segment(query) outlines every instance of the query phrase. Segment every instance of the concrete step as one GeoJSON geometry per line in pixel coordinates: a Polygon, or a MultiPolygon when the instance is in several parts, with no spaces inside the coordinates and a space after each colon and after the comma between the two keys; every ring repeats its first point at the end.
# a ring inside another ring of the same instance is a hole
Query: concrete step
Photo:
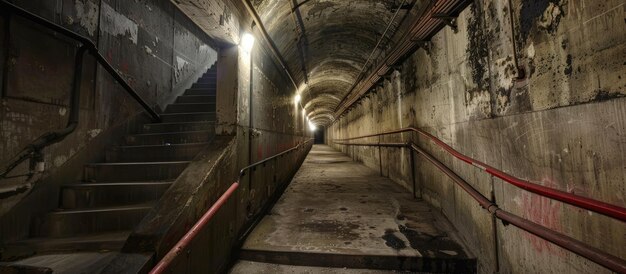
{"type": "Polygon", "coordinates": [[[214,95],[185,95],[177,97],[176,102],[177,103],[215,103],[216,101],[216,96],[214,95]]]}
{"type": "Polygon", "coordinates": [[[200,87],[202,88],[194,87],[191,88],[186,90],[183,95],[185,96],[192,95],[202,95],[207,96],[214,95],[216,94],[216,90],[215,87],[207,88],[209,87],[200,87]]]}
{"type": "Polygon", "coordinates": [[[152,204],[140,204],[136,205],[120,206],[83,209],[54,211],[47,214],[40,220],[36,220],[36,224],[32,226],[34,229],[33,236],[38,237],[65,237],[97,233],[130,230],[139,223],[152,207],[152,204]]]}
{"type": "Polygon", "coordinates": [[[211,103],[179,103],[169,104],[166,108],[165,113],[184,113],[207,112],[215,112],[215,103],[213,102],[211,103]]]}
{"type": "Polygon", "coordinates": [[[196,83],[205,84],[216,83],[216,75],[205,75],[198,79],[196,83]]]}
{"type": "Polygon", "coordinates": [[[143,129],[144,134],[164,133],[177,132],[200,131],[206,131],[206,130],[214,132],[215,128],[215,123],[210,121],[203,121],[199,122],[182,122],[160,123],[156,123],[144,124],[143,129]]]}
{"type": "Polygon", "coordinates": [[[154,145],[171,144],[194,143],[198,143],[209,142],[213,137],[215,133],[213,128],[212,130],[195,131],[177,132],[155,133],[143,134],[129,135],[125,137],[125,143],[128,145],[154,145]]]}
{"type": "Polygon", "coordinates": [[[158,200],[161,196],[171,185],[172,181],[166,181],[162,182],[131,182],[109,183],[81,183],[65,185],[61,186],[61,203],[60,207],[64,209],[73,209],[97,207],[101,207],[138,204],[152,202],[158,200]]]}
{"type": "MultiPolygon", "coordinates": [[[[33,274],[37,273],[46,274],[50,273],[59,274],[89,274],[100,273],[119,256],[121,256],[120,252],[103,250],[98,252],[80,252],[72,253],[50,254],[37,255],[17,261],[4,268],[0,264],[0,273],[23,273],[33,274]]],[[[123,273],[138,273],[138,271],[131,270],[123,273]]]]}
{"type": "Polygon", "coordinates": [[[171,122],[181,122],[204,121],[215,121],[216,116],[215,112],[192,112],[190,113],[176,113],[172,114],[172,113],[161,114],[162,121],[166,123],[171,122]]]}
{"type": "Polygon", "coordinates": [[[303,266],[272,264],[249,261],[240,260],[235,262],[233,266],[228,273],[231,274],[267,273],[278,274],[306,273],[343,274],[391,274],[404,273],[391,270],[354,269],[352,268],[337,268],[325,267],[303,266]]]}
{"type": "Polygon", "coordinates": [[[192,160],[200,150],[210,143],[189,143],[187,144],[153,145],[129,146],[121,146],[106,151],[106,162],[131,162],[166,161],[185,161],[192,160]]]}
{"type": "Polygon", "coordinates": [[[476,259],[468,258],[434,257],[423,256],[425,257],[398,255],[391,256],[389,255],[379,255],[360,253],[349,254],[343,253],[322,253],[302,251],[279,251],[257,250],[248,250],[244,249],[239,252],[239,260],[251,261],[261,263],[280,265],[305,266],[333,268],[370,269],[400,271],[406,271],[422,273],[476,273],[476,259]]]}
{"type": "Polygon", "coordinates": [[[216,83],[195,83],[190,87],[193,89],[211,89],[215,90],[216,87],[216,83]]]}
{"type": "Polygon", "coordinates": [[[171,161],[169,162],[150,162],[128,163],[94,163],[85,165],[84,176],[85,181],[90,182],[126,182],[147,181],[167,181],[176,179],[187,166],[189,161],[171,161]]]}
{"type": "Polygon", "coordinates": [[[99,251],[120,250],[128,237],[131,231],[117,231],[115,232],[101,233],[77,236],[73,236],[60,238],[31,238],[6,244],[0,255],[1,261],[11,261],[36,254],[79,252],[82,251],[99,251]]]}

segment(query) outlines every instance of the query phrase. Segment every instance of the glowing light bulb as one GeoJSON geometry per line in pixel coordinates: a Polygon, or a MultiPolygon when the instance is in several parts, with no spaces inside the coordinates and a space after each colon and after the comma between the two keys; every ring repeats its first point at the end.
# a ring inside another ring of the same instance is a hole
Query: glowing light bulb
{"type": "Polygon", "coordinates": [[[255,41],[255,39],[253,35],[249,33],[244,33],[241,39],[240,44],[241,49],[245,50],[244,51],[249,53],[252,49],[254,45],[255,41]]]}
{"type": "Polygon", "coordinates": [[[311,131],[315,131],[316,129],[316,125],[309,121],[309,128],[311,131]]]}
{"type": "Polygon", "coordinates": [[[299,94],[297,94],[294,99],[294,101],[296,104],[300,102],[301,98],[301,95],[299,94]]]}

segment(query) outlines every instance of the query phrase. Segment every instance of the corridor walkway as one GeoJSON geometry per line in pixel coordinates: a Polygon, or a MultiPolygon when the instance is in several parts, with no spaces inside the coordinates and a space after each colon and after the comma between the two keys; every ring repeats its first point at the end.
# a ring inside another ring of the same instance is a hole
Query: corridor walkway
{"type": "Polygon", "coordinates": [[[387,178],[379,176],[377,172],[353,160],[344,154],[324,145],[315,145],[283,195],[270,212],[257,226],[247,239],[240,253],[239,260],[231,269],[231,273],[382,273],[389,270],[405,270],[431,272],[457,272],[470,273],[476,270],[476,262],[457,241],[450,225],[436,211],[424,202],[414,199],[410,193],[387,178]]]}

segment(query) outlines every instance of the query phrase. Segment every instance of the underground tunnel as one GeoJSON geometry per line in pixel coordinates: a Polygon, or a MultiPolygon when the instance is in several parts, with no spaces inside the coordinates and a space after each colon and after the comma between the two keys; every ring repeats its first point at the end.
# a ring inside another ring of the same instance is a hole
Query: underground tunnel
{"type": "Polygon", "coordinates": [[[137,0],[0,0],[0,273],[569,273],[626,273],[626,4],[621,0],[137,0]]]}

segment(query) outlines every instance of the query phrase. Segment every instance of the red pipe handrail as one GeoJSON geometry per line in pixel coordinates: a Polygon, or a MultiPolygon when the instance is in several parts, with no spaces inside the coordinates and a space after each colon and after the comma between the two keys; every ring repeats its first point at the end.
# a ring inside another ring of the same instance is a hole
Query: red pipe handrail
{"type": "Polygon", "coordinates": [[[229,199],[238,187],[241,179],[244,175],[246,170],[265,163],[270,160],[274,159],[294,150],[298,149],[302,146],[312,141],[314,139],[309,139],[289,149],[257,162],[243,168],[240,172],[238,178],[218,199],[185,234],[152,269],[148,274],[157,274],[164,273],[172,263],[182,252],[185,249],[191,244],[191,242],[208,223],[217,212],[229,199]]]}
{"type": "Polygon", "coordinates": [[[189,246],[191,242],[208,223],[217,212],[226,202],[238,187],[240,183],[234,182],[226,191],[193,226],[176,244],[159,262],[149,273],[151,274],[164,273],[170,265],[183,250],[189,246]]]}
{"type": "Polygon", "coordinates": [[[575,206],[601,214],[626,222],[626,208],[582,196],[543,186],[518,178],[459,152],[441,140],[427,132],[418,128],[408,127],[395,130],[385,131],[380,133],[372,134],[349,138],[339,139],[334,139],[331,141],[346,141],[365,138],[409,132],[415,132],[424,136],[455,157],[513,185],[536,194],[563,202],[575,206]]]}
{"type": "Polygon", "coordinates": [[[477,201],[479,205],[497,218],[509,223],[525,231],[577,254],[613,271],[620,273],[626,273],[626,261],[583,242],[526,219],[520,217],[502,209],[483,195],[444,164],[424,150],[412,142],[404,143],[356,143],[336,142],[337,144],[355,146],[373,146],[396,147],[407,147],[424,156],[430,162],[450,178],[475,200],[477,201]]]}

